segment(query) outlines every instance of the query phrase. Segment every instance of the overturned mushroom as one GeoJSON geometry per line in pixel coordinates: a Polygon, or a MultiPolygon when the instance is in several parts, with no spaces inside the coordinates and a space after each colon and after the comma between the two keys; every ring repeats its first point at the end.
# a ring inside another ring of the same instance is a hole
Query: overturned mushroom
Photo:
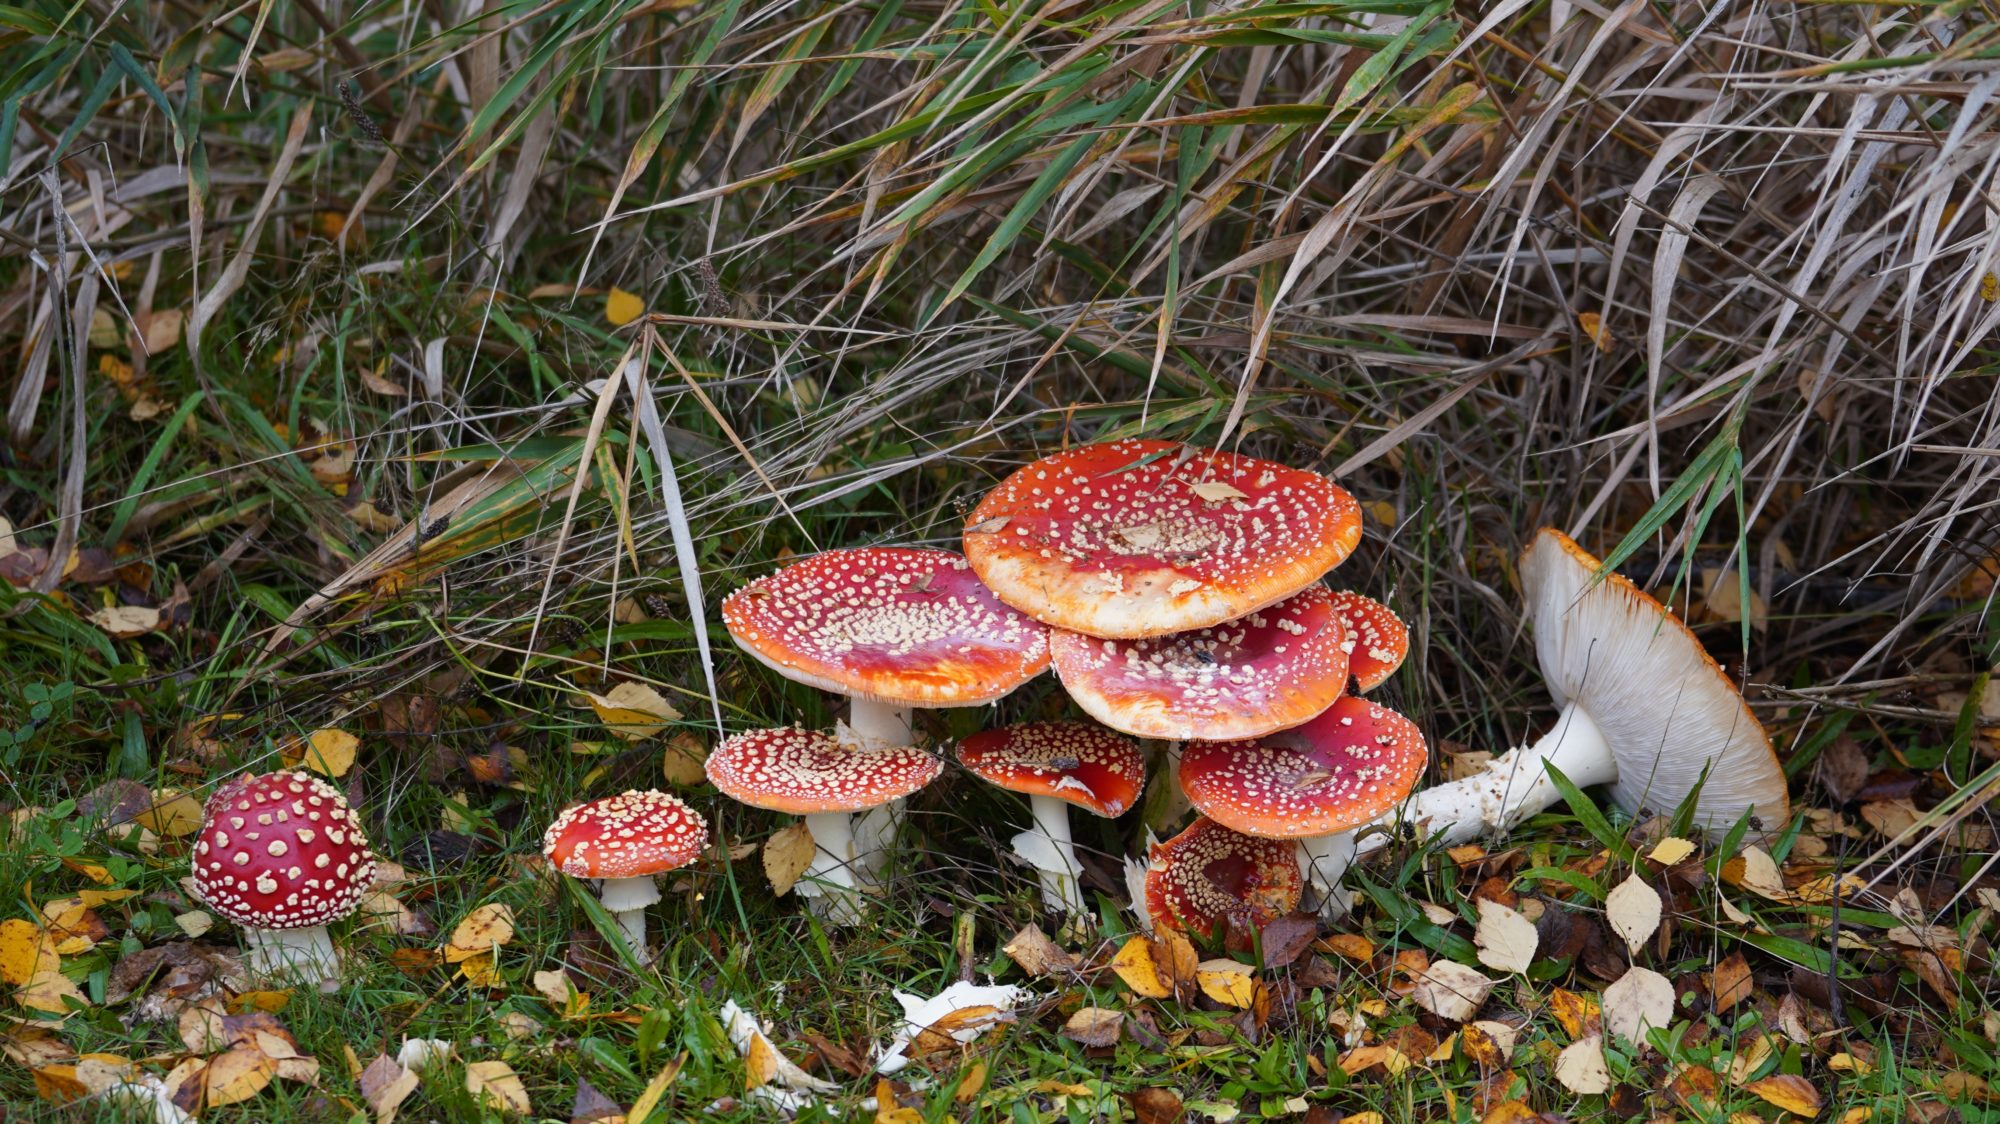
{"type": "Polygon", "coordinates": [[[1301,898],[1301,874],[1291,842],[1257,838],[1233,831],[1203,816],[1174,838],[1151,846],[1144,883],[1147,912],[1153,925],[1172,927],[1208,938],[1220,930],[1227,948],[1245,952],[1264,925],[1296,908],[1301,898]]]}

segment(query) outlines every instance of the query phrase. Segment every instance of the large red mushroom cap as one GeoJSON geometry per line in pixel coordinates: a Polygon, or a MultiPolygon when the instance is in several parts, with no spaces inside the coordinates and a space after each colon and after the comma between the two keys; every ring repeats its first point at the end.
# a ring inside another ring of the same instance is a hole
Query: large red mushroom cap
{"type": "Polygon", "coordinates": [[[1402,714],[1355,696],[1345,696],[1312,722],[1250,741],[1192,743],[1183,752],[1178,779],[1189,800],[1207,816],[1235,831],[1275,839],[1322,836],[1345,831],[1374,819],[1402,802],[1421,777],[1427,758],[1427,746],[1417,726],[1402,714]]]}
{"type": "Polygon", "coordinates": [[[237,779],[220,787],[207,803],[191,856],[194,893],[207,905],[239,926],[264,930],[312,928],[338,920],[353,911],[372,884],[376,867],[360,822],[338,790],[309,774],[292,770],[237,779]]]}
{"type": "Polygon", "coordinates": [[[606,879],[645,877],[668,872],[696,861],[708,843],[709,829],[704,818],[679,798],[656,790],[634,791],[570,806],[556,818],[543,836],[544,855],[557,870],[577,878],[606,879]]]}
{"type": "Polygon", "coordinates": [[[1346,559],[1362,536],[1359,505],[1346,491],[1316,474],[1228,452],[1202,450],[1172,442],[1134,439],[1084,446],[1038,460],[1016,471],[988,494],[967,520],[965,553],[975,572],[1005,601],[1056,627],[1099,637],[1140,638],[1196,629],[1235,619],[1294,594],[1346,559]]]}
{"type": "Polygon", "coordinates": [[[1010,791],[1061,799],[1103,817],[1118,817],[1134,803],[1145,781],[1145,757],[1130,740],[1095,725],[1073,722],[1034,722],[985,731],[964,740],[959,747],[958,760],[969,772],[1010,791]]]}
{"type": "Polygon", "coordinates": [[[1296,909],[1300,900],[1303,880],[1294,844],[1239,834],[1204,816],[1169,841],[1152,845],[1145,882],[1148,911],[1154,923],[1208,937],[1222,928],[1226,946],[1237,951],[1249,949],[1253,937],[1265,924],[1296,909]]]}
{"type": "Polygon", "coordinates": [[[1360,691],[1369,691],[1386,681],[1402,663],[1409,651],[1409,633],[1401,619],[1382,602],[1351,591],[1333,591],[1333,611],[1341,618],[1346,631],[1345,650],[1348,656],[1350,671],[1360,691]]]}
{"type": "Polygon", "coordinates": [[[939,775],[943,766],[938,759],[912,747],[847,744],[827,734],[795,728],[778,728],[741,733],[722,742],[706,761],[706,776],[726,795],[748,806],[797,815],[860,811],[882,805],[922,789],[939,775]]]}
{"type": "Polygon", "coordinates": [[[746,651],[788,678],[859,699],[909,707],[967,707],[997,700],[1048,668],[1047,628],[996,598],[976,577],[961,554],[939,549],[877,547],[828,551],[791,564],[732,593],[722,602],[722,617],[733,638],[746,651]]]}
{"type": "Polygon", "coordinates": [[[1326,587],[1314,585],[1278,603],[1220,625],[1148,639],[1111,640],[1058,630],[1053,634],[1053,663],[1064,686],[1082,709],[1107,726],[1138,736],[1168,739],[1231,739],[1252,737],[1308,721],[1346,693],[1349,676],[1345,632],[1326,587]]]}

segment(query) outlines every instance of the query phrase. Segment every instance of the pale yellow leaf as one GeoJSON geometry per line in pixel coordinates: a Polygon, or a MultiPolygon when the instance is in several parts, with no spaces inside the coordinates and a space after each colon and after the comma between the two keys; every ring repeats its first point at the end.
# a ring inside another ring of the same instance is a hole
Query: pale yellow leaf
{"type": "Polygon", "coordinates": [[[1554,1069],[1557,1080],[1569,1091],[1581,1095],[1598,1095],[1608,1091],[1611,1084],[1610,1074],[1605,1063],[1601,1036],[1593,1034],[1573,1042],[1557,1055],[1554,1069]]]}
{"type": "Polygon", "coordinates": [[[1534,924],[1513,908],[1487,898],[1479,898],[1477,904],[1479,918],[1474,937],[1480,962],[1487,967],[1506,972],[1525,973],[1531,964],[1538,945],[1538,934],[1534,924]]]}
{"type": "Polygon", "coordinates": [[[804,820],[800,820],[773,834],[765,843],[762,858],[765,873],[775,896],[782,897],[792,890],[797,880],[808,869],[816,854],[816,844],[804,820]]]}
{"type": "Polygon", "coordinates": [[[511,1066],[502,1061],[471,1062],[466,1068],[466,1089],[489,1107],[504,1112],[525,1115],[532,1113],[532,1105],[524,1085],[511,1066]]]}
{"type": "Polygon", "coordinates": [[[1663,904],[1658,892],[1634,873],[1612,890],[1606,899],[1606,919],[1614,931],[1626,942],[1629,953],[1635,954],[1657,930],[1662,918],[1663,904]]]}

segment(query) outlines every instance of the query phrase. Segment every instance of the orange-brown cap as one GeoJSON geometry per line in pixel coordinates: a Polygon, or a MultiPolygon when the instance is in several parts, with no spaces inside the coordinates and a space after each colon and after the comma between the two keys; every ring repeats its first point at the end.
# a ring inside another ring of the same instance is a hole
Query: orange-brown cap
{"type": "Polygon", "coordinates": [[[1047,628],[993,596],[955,551],[919,548],[873,547],[830,551],[793,563],[732,593],[722,602],[723,621],[740,647],[788,678],[856,698],[908,707],[969,707],[996,700],[1048,668],[1047,628]]]}
{"type": "Polygon", "coordinates": [[[911,747],[854,745],[828,735],[796,728],[777,728],[740,733],[724,741],[710,754],[705,767],[708,779],[726,795],[749,806],[798,815],[858,811],[872,808],[920,790],[937,777],[943,767],[938,759],[911,747]]]}
{"type": "Polygon", "coordinates": [[[1145,883],[1148,911],[1154,923],[1209,937],[1222,928],[1226,945],[1233,950],[1247,950],[1261,927],[1298,907],[1303,881],[1294,843],[1245,836],[1204,817],[1167,842],[1152,845],[1145,883]]]}
{"type": "Polygon", "coordinates": [[[963,740],[959,748],[959,762],[969,771],[995,785],[1020,793],[1058,798],[1104,817],[1118,817],[1134,803],[1145,781],[1145,761],[1138,748],[1131,740],[1092,724],[1072,722],[1035,722],[988,730],[963,740]]]}
{"type": "Polygon", "coordinates": [[[544,835],[544,854],[553,866],[564,873],[579,878],[635,878],[665,873],[696,861],[707,844],[709,831],[705,819],[679,798],[656,790],[636,790],[571,806],[554,820],[544,835]]]}
{"type": "Polygon", "coordinates": [[[1252,737],[1308,721],[1345,693],[1349,677],[1344,630],[1326,587],[1315,584],[1280,602],[1220,625],[1148,639],[1110,640],[1059,630],[1052,634],[1053,664],[1065,687],[1081,708],[1106,726],[1145,738],[1222,740],[1252,737]]]}
{"type": "Polygon", "coordinates": [[[1345,650],[1348,656],[1350,673],[1361,691],[1368,692],[1388,679],[1409,654],[1409,633],[1399,617],[1383,603],[1351,591],[1333,591],[1333,610],[1341,618],[1346,630],[1345,650]]]}
{"type": "Polygon", "coordinates": [[[1232,830],[1273,839],[1315,837],[1344,831],[1374,819],[1401,803],[1421,777],[1428,756],[1425,741],[1415,724],[1401,714],[1355,696],[1345,696],[1312,722],[1255,740],[1193,743],[1183,750],[1179,778],[1184,793],[1201,812],[1232,830]]]}
{"type": "Polygon", "coordinates": [[[986,496],[967,521],[965,555],[979,575],[1003,600],[1054,626],[1098,637],[1141,638],[1201,628],[1237,618],[1298,592],[1346,559],[1362,535],[1359,505],[1347,492],[1319,475],[1228,452],[1203,450],[1171,442],[1134,439],[1084,446],[1038,460],[1014,472],[986,496]]]}

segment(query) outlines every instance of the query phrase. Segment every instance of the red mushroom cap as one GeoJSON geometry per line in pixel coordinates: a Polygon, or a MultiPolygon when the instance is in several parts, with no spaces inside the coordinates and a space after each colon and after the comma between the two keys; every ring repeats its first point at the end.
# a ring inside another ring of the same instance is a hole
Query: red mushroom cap
{"type": "Polygon", "coordinates": [[[1297,908],[1303,884],[1294,844],[1239,834],[1207,818],[1198,818],[1188,828],[1169,841],[1152,845],[1146,881],[1147,906],[1154,923],[1208,937],[1223,928],[1226,946],[1237,951],[1249,949],[1254,934],[1271,921],[1297,908]]]}
{"type": "Polygon", "coordinates": [[[374,881],[375,865],[359,820],[339,791],[311,774],[292,771],[241,778],[221,786],[208,801],[192,852],[192,873],[194,893],[211,908],[238,925],[265,930],[308,928],[338,920],[354,910],[374,881]]]}
{"type": "Polygon", "coordinates": [[[1109,727],[1139,736],[1169,739],[1228,739],[1252,737],[1305,722],[1326,709],[1346,692],[1349,674],[1345,632],[1326,587],[1313,585],[1281,602],[1217,626],[1148,639],[1111,640],[1058,630],[1052,635],[1053,663],[1064,686],[1083,710],[1109,727]]]}
{"type": "Polygon", "coordinates": [[[1415,724],[1401,714],[1355,696],[1345,696],[1312,722],[1255,740],[1190,744],[1183,752],[1178,780],[1189,800],[1206,815],[1234,831],[1280,839],[1329,835],[1361,825],[1392,809],[1407,796],[1422,774],[1427,758],[1427,745],[1415,724]]]}
{"type": "Polygon", "coordinates": [[[1103,817],[1118,817],[1134,803],[1145,781],[1145,757],[1130,740],[1093,724],[1070,722],[1034,722],[985,731],[963,740],[959,748],[959,762],[969,771],[991,783],[1015,792],[1061,799],[1103,817]]]}
{"type": "Polygon", "coordinates": [[[1349,670],[1361,691],[1366,692],[1386,681],[1402,663],[1409,651],[1409,634],[1402,620],[1383,603],[1352,591],[1333,591],[1334,612],[1341,618],[1346,630],[1345,650],[1349,660],[1349,670]]]}
{"type": "Polygon", "coordinates": [[[708,779],[725,794],[748,806],[798,815],[866,810],[908,795],[926,786],[941,773],[941,761],[912,747],[866,747],[845,743],[827,734],[795,728],[778,728],[741,733],[726,740],[711,753],[705,766],[708,779]]]}
{"type": "Polygon", "coordinates": [[[705,819],[679,798],[656,790],[634,790],[568,807],[553,821],[543,837],[544,854],[553,866],[572,877],[597,879],[642,877],[668,872],[696,861],[706,846],[710,833],[705,819]]]}
{"type": "Polygon", "coordinates": [[[1227,452],[1202,450],[1172,442],[1133,439],[1081,447],[1035,461],[1012,474],[988,494],[967,520],[965,552],[975,572],[1005,601],[1056,627],[1099,637],[1140,638],[1199,628],[1235,619],[1296,593],[1345,560],[1362,536],[1359,506],[1347,492],[1319,475],[1227,452]]]}
{"type": "Polygon", "coordinates": [[[787,678],[857,698],[909,707],[967,707],[999,699],[1048,668],[1047,628],[1001,601],[975,577],[962,555],[939,549],[880,547],[829,551],[795,562],[730,594],[721,604],[725,624],[739,646],[787,678]]]}

